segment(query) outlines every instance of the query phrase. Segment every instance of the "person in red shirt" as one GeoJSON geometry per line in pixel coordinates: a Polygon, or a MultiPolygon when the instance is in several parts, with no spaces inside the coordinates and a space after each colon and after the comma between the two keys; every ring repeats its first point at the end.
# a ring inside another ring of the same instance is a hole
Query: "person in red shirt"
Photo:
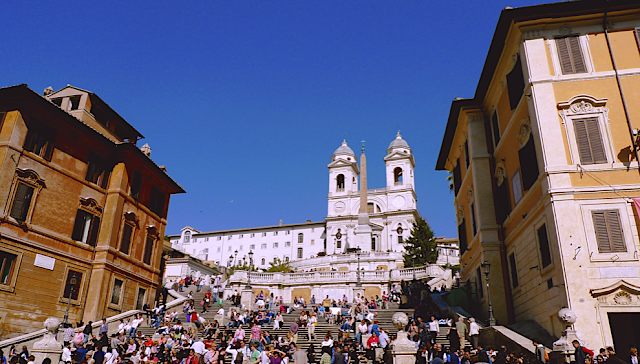
{"type": "Polygon", "coordinates": [[[191,350],[190,348],[189,355],[186,360],[186,364],[199,364],[199,360],[197,356],[196,357],[195,352],[192,348],[191,350]]]}

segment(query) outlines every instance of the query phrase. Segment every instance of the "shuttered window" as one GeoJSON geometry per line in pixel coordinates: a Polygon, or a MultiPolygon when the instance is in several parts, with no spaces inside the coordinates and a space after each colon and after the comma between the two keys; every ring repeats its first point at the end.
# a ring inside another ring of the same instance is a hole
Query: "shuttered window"
{"type": "Polygon", "coordinates": [[[63,294],[63,298],[67,299],[71,298],[71,300],[77,300],[79,295],[83,273],[72,270],[68,270],[67,276],[64,288],[63,294]]]}
{"type": "Polygon", "coordinates": [[[606,210],[604,211],[596,211],[592,212],[593,219],[599,253],[606,253],[627,252],[626,244],[625,243],[618,210],[606,210]]]}
{"type": "Polygon", "coordinates": [[[538,178],[539,172],[537,160],[535,147],[533,139],[533,135],[531,135],[527,143],[518,152],[519,160],[521,168],[522,179],[522,183],[524,191],[529,190],[531,186],[535,183],[538,178]]]}
{"type": "Polygon", "coordinates": [[[34,191],[34,188],[22,182],[18,182],[13,202],[11,207],[10,216],[17,220],[21,222],[25,222],[30,206],[34,191]]]}
{"type": "Polygon", "coordinates": [[[102,159],[94,155],[92,155],[89,160],[87,169],[87,173],[85,179],[88,181],[96,184],[103,188],[107,187],[109,176],[109,171],[107,168],[107,163],[102,159]]]}
{"type": "Polygon", "coordinates": [[[513,252],[509,257],[509,263],[512,283],[512,287],[518,287],[519,283],[518,279],[515,255],[513,252]]]}
{"type": "Polygon", "coordinates": [[[154,243],[155,240],[150,236],[147,236],[145,244],[143,260],[144,263],[150,265],[153,251],[154,243]]]}
{"type": "Polygon", "coordinates": [[[557,38],[556,41],[557,50],[562,72],[563,75],[572,74],[585,73],[587,72],[578,36],[567,36],[569,37],[557,38]]]}
{"type": "Polygon", "coordinates": [[[133,231],[133,227],[125,222],[123,229],[122,240],[121,238],[120,252],[121,252],[125,254],[129,254],[129,253],[133,231]]]}
{"type": "Polygon", "coordinates": [[[460,248],[461,255],[466,251],[468,243],[467,239],[467,235],[465,219],[462,219],[461,223],[458,226],[458,234],[459,238],[460,248]]]}
{"type": "Polygon", "coordinates": [[[457,162],[457,163],[453,170],[453,175],[454,193],[457,197],[457,195],[461,186],[461,173],[460,164],[460,160],[458,157],[457,162]]]}
{"type": "Polygon", "coordinates": [[[497,221],[500,225],[504,222],[511,211],[511,204],[508,184],[506,180],[501,185],[496,187],[495,203],[496,211],[496,215],[497,221]]]}
{"type": "Polygon", "coordinates": [[[159,190],[155,187],[152,187],[150,203],[149,207],[151,211],[158,215],[158,216],[163,217],[164,210],[165,206],[165,195],[159,190]]]}
{"type": "Polygon", "coordinates": [[[580,158],[580,163],[584,165],[593,164],[607,163],[607,159],[603,143],[602,136],[597,118],[587,118],[585,119],[575,119],[574,124],[575,136],[580,158]]]}
{"type": "Polygon", "coordinates": [[[510,106],[511,110],[516,108],[524,92],[525,83],[523,74],[521,60],[518,54],[517,60],[513,69],[506,77],[509,97],[510,106]]]}
{"type": "Polygon", "coordinates": [[[0,251],[0,285],[6,285],[11,284],[11,279],[15,270],[15,265],[18,256],[4,251],[0,251]]]}
{"type": "Polygon", "coordinates": [[[23,146],[24,150],[31,152],[49,161],[50,161],[52,156],[56,134],[55,130],[43,126],[38,123],[31,122],[29,126],[28,132],[23,146]]]}
{"type": "Polygon", "coordinates": [[[100,222],[100,218],[82,210],[77,210],[76,218],[72,235],[72,240],[83,242],[95,247],[96,244],[99,231],[100,222]]]}
{"type": "Polygon", "coordinates": [[[543,268],[547,266],[551,263],[551,259],[549,243],[547,233],[546,225],[542,225],[537,231],[538,239],[539,243],[539,247],[541,258],[541,263],[543,268]]]}
{"type": "Polygon", "coordinates": [[[494,147],[496,147],[498,144],[500,140],[500,132],[498,119],[498,115],[497,111],[492,115],[491,120],[491,128],[493,136],[494,147]]]}

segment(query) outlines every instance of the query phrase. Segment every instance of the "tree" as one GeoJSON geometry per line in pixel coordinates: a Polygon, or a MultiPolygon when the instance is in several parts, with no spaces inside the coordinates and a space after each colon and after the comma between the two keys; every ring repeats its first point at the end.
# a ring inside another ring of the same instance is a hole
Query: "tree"
{"type": "Polygon", "coordinates": [[[421,266],[430,263],[435,263],[438,257],[437,244],[432,230],[424,218],[420,217],[413,223],[410,237],[405,241],[405,253],[403,257],[405,267],[421,266]],[[415,255],[415,259],[411,258],[415,255]]]}
{"type": "Polygon", "coordinates": [[[287,273],[292,272],[292,270],[290,266],[290,262],[284,262],[278,258],[275,258],[275,261],[268,263],[271,265],[270,266],[267,270],[267,272],[278,272],[287,273]]]}

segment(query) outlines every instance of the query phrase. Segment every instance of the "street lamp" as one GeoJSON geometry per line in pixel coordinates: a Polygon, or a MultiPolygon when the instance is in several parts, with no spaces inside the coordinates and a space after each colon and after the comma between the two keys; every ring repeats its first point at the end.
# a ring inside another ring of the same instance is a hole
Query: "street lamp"
{"type": "Polygon", "coordinates": [[[416,275],[415,260],[417,257],[416,253],[411,256],[412,260],[412,265],[413,281],[417,280],[416,279],[416,275]]]}
{"type": "Polygon", "coordinates": [[[489,282],[490,264],[485,260],[481,265],[482,268],[485,275],[486,284],[487,290],[487,294],[489,313],[489,326],[494,326],[496,325],[496,321],[493,314],[492,304],[490,294],[489,282]]]}
{"type": "Polygon", "coordinates": [[[246,289],[252,289],[251,284],[251,273],[253,262],[253,257],[254,253],[251,251],[248,253],[249,257],[249,272],[247,276],[248,278],[246,289]]]}
{"type": "Polygon", "coordinates": [[[66,328],[66,325],[68,321],[68,317],[70,306],[71,299],[73,295],[75,284],[76,286],[77,282],[75,271],[74,274],[73,272],[69,281],[70,290],[69,291],[68,303],[65,314],[63,320],[63,324],[66,328]]]}
{"type": "Polygon", "coordinates": [[[358,247],[357,256],[357,278],[356,287],[362,287],[361,279],[360,274],[360,255],[361,253],[359,248],[358,247]]]}

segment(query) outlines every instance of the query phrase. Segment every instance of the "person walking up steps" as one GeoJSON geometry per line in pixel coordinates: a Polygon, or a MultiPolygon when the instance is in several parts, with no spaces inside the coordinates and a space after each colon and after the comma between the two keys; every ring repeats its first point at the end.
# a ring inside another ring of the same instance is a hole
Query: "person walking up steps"
{"type": "Polygon", "coordinates": [[[316,313],[311,312],[307,325],[308,337],[308,341],[311,341],[312,336],[314,341],[316,338],[315,332],[315,328],[317,324],[317,318],[315,314],[316,313]]]}

